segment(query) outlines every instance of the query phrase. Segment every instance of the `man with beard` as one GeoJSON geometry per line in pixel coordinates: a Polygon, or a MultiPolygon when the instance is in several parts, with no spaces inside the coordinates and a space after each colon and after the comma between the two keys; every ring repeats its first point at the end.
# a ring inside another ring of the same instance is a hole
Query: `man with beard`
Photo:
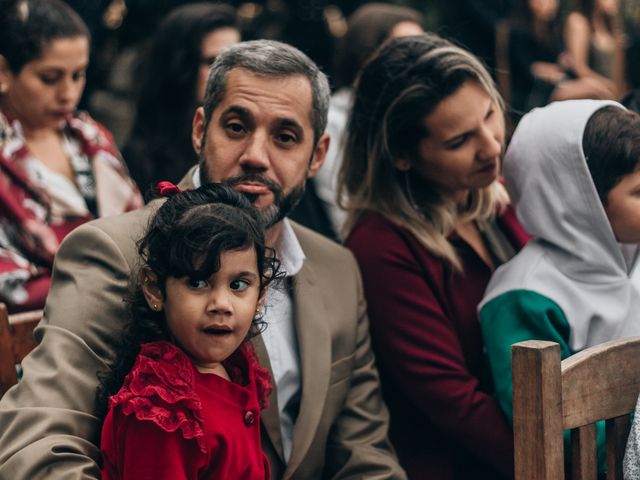
{"type": "MultiPolygon", "coordinates": [[[[267,242],[276,250],[291,289],[271,289],[267,297],[266,332],[253,340],[262,364],[270,368],[275,383],[269,406],[262,414],[262,444],[271,464],[272,478],[405,478],[387,439],[388,415],[380,395],[378,376],[371,351],[360,277],[353,258],[342,247],[284,218],[302,194],[304,181],[315,174],[322,164],[330,141],[325,130],[329,93],[326,76],[299,50],[277,42],[257,41],[238,44],[222,53],[211,68],[204,107],[197,109],[193,123],[193,143],[200,156],[199,166],[189,171],[179,186],[192,189],[204,182],[226,182],[249,197],[270,225],[267,242]]],[[[95,405],[98,372],[105,371],[114,362],[114,347],[127,315],[123,299],[127,296],[130,275],[138,261],[136,244],[159,200],[131,214],[89,223],[68,236],[58,252],[43,323],[35,332],[39,345],[23,363],[24,380],[6,394],[0,403],[0,478],[99,478],[100,407],[95,405]]]]}

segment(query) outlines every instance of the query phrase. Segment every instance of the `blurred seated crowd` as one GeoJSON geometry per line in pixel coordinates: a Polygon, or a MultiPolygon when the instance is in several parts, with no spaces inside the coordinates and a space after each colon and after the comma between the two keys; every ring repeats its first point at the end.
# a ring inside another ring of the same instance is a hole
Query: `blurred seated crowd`
{"type": "MultiPolygon", "coordinates": [[[[143,319],[165,319],[169,332],[148,337],[178,345],[197,366],[189,346],[173,329],[169,298],[171,279],[187,277],[191,294],[227,269],[227,254],[245,250],[223,244],[208,278],[197,277],[210,259],[193,241],[176,248],[196,250],[180,275],[162,271],[149,249],[155,227],[176,244],[179,216],[157,226],[158,197],[200,191],[211,183],[225,183],[237,192],[202,193],[245,214],[215,214],[221,227],[247,220],[261,270],[273,249],[272,278],[260,270],[259,291],[251,306],[251,319],[264,327],[241,336],[252,343],[245,377],[226,356],[222,376],[235,387],[252,385],[254,362],[268,369],[273,389],[265,387],[262,417],[243,416],[247,428],[257,420],[258,471],[267,478],[383,478],[489,479],[514,478],[510,344],[531,338],[559,342],[563,358],[599,343],[640,334],[640,69],[640,6],[624,0],[515,0],[498,15],[476,18],[492,35],[474,40],[447,16],[434,26],[428,10],[389,3],[359,3],[356,9],[321,2],[257,3],[103,1],[92,3],[56,0],[0,0],[0,300],[13,313],[45,308],[45,319],[35,334],[40,344],[24,364],[24,379],[0,401],[0,478],[46,478],[50,463],[59,477],[109,478],[100,460],[100,432],[107,398],[100,408],[93,395],[103,384],[101,369],[124,369],[116,345],[128,315],[136,316],[132,287],[148,301],[143,319]],[[323,386],[326,402],[312,409],[308,392],[323,386]],[[305,337],[311,321],[328,326],[313,339],[305,337]],[[326,367],[325,376],[309,379],[313,367],[326,367]],[[65,387],[51,382],[63,371],[65,387]]],[[[198,192],[186,206],[171,198],[166,204],[199,211],[198,192]]],[[[640,478],[640,466],[629,460],[627,478],[640,478]]],[[[182,459],[195,456],[167,441],[182,459]]],[[[233,278],[234,291],[252,282],[233,278]]],[[[184,445],[198,435],[184,432],[184,445]]],[[[233,478],[216,469],[213,478],[233,478]]]]}

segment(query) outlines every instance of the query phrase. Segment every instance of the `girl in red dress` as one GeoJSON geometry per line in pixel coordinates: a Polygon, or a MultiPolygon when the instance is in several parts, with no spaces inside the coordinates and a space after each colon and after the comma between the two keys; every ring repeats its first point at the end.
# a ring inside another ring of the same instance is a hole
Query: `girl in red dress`
{"type": "Polygon", "coordinates": [[[277,276],[278,264],[271,250],[265,247],[263,229],[256,212],[244,196],[223,185],[209,184],[192,191],[178,192],[178,188],[163,181],[159,186],[160,194],[171,196],[158,210],[139,246],[142,263],[135,293],[130,301],[132,315],[113,370],[103,379],[99,398],[108,399],[108,412],[103,426],[101,443],[103,479],[269,479],[269,464],[261,450],[259,410],[264,408],[271,389],[268,372],[260,366],[248,338],[259,332],[261,311],[267,285],[277,276]]]}

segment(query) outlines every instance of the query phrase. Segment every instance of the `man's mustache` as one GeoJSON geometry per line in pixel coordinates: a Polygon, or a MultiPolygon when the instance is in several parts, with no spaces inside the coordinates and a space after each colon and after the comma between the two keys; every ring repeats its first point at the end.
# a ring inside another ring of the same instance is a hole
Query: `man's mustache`
{"type": "MultiPolygon", "coordinates": [[[[228,178],[222,182],[231,187],[245,183],[259,183],[267,187],[274,195],[275,202],[277,205],[282,197],[282,190],[280,186],[272,180],[264,175],[259,173],[247,173],[228,178]]],[[[251,201],[255,200],[255,195],[248,194],[247,196],[251,201]]]]}

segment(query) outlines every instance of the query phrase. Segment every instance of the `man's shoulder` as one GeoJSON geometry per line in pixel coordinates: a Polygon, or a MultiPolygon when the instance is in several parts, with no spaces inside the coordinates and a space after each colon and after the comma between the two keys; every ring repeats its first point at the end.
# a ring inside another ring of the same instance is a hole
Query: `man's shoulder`
{"type": "Polygon", "coordinates": [[[352,255],[348,249],[333,240],[326,237],[304,226],[289,219],[289,221],[298,240],[307,258],[318,259],[324,261],[331,261],[334,259],[337,261],[344,261],[345,258],[351,258],[352,255]]]}
{"type": "Polygon", "coordinates": [[[59,254],[64,257],[68,254],[73,256],[73,251],[78,249],[97,248],[106,243],[111,243],[124,252],[135,249],[135,244],[143,235],[147,227],[152,214],[157,208],[159,202],[154,202],[137,210],[118,215],[96,219],[79,226],[66,237],[61,246],[59,254]]]}

